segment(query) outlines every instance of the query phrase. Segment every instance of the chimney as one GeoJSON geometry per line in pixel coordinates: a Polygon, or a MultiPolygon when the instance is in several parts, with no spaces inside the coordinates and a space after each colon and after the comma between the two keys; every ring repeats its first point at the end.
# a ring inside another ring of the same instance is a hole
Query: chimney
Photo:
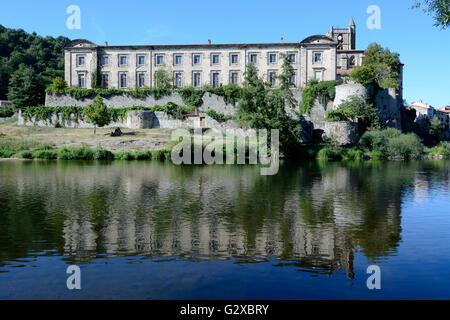
{"type": "Polygon", "coordinates": [[[208,40],[208,44],[211,45],[211,40],[208,40]]]}
{"type": "Polygon", "coordinates": [[[284,39],[285,38],[281,37],[281,43],[284,43],[284,39]]]}
{"type": "Polygon", "coordinates": [[[105,46],[108,46],[108,42],[106,40],[105,42],[105,46]]]}

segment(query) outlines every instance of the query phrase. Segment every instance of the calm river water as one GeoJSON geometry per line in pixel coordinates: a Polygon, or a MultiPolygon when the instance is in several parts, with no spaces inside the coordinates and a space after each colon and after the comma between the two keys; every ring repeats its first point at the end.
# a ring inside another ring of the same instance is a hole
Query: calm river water
{"type": "Polygon", "coordinates": [[[443,160],[418,162],[366,162],[358,164],[326,163],[284,164],[276,176],[261,176],[256,166],[180,166],[159,162],[0,162],[0,299],[420,299],[450,299],[450,162],[443,160]],[[67,290],[67,267],[73,264],[81,267],[81,290],[67,290]],[[369,290],[366,284],[369,265],[378,265],[381,271],[381,290],[369,290]]]}

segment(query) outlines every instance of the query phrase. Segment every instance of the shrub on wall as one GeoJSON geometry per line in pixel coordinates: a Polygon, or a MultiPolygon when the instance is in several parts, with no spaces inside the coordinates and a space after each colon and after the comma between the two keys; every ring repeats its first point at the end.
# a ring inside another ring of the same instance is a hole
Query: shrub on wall
{"type": "Polygon", "coordinates": [[[204,92],[205,91],[196,89],[191,86],[190,86],[182,88],[178,88],[177,91],[181,97],[183,101],[186,106],[194,107],[198,108],[199,107],[203,104],[203,98],[204,92]]]}
{"type": "Polygon", "coordinates": [[[216,121],[220,123],[222,123],[232,119],[232,116],[227,116],[221,113],[219,113],[214,110],[208,110],[207,113],[208,117],[209,116],[216,121]]]}
{"type": "Polygon", "coordinates": [[[308,82],[307,87],[303,88],[302,95],[302,101],[300,105],[300,113],[309,115],[314,103],[314,99],[318,98],[320,103],[325,107],[329,100],[334,100],[336,92],[335,88],[340,82],[336,80],[328,81],[320,81],[313,79],[308,82]]]}

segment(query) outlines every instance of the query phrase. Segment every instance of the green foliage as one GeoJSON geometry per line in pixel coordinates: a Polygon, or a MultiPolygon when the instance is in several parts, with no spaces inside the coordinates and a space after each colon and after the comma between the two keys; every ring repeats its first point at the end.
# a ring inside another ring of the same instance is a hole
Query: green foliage
{"type": "Polygon", "coordinates": [[[198,90],[191,86],[190,86],[182,88],[178,88],[177,91],[180,95],[185,105],[191,107],[196,107],[196,108],[200,107],[203,103],[203,99],[204,91],[202,90],[198,90]]]}
{"type": "Polygon", "coordinates": [[[170,75],[168,71],[164,68],[161,68],[156,71],[154,76],[155,76],[156,87],[158,88],[162,88],[171,89],[172,87],[173,78],[170,75]]]}
{"type": "Polygon", "coordinates": [[[315,99],[318,98],[320,103],[325,106],[330,100],[334,100],[336,91],[335,87],[339,84],[339,81],[322,81],[320,82],[315,79],[311,79],[308,83],[307,87],[303,88],[302,95],[302,101],[300,105],[300,113],[309,115],[315,99]]]}
{"type": "Polygon", "coordinates": [[[419,138],[414,134],[402,134],[399,130],[388,128],[390,129],[369,131],[362,136],[359,143],[360,148],[366,152],[371,152],[376,151],[382,154],[382,158],[392,158],[415,159],[420,158],[424,152],[424,147],[419,138]]]}
{"type": "Polygon", "coordinates": [[[78,148],[64,148],[60,149],[57,153],[58,159],[63,160],[93,160],[94,158],[94,151],[91,149],[84,147],[80,147],[78,148]]]}
{"type": "Polygon", "coordinates": [[[65,93],[68,87],[66,82],[63,78],[59,77],[55,77],[57,78],[54,78],[52,83],[51,85],[47,87],[46,92],[49,94],[53,94],[60,95],[65,93]]]}
{"type": "Polygon", "coordinates": [[[0,108],[0,118],[5,117],[9,117],[13,116],[15,112],[14,111],[13,107],[9,106],[5,106],[7,107],[0,108]]]}
{"type": "Polygon", "coordinates": [[[356,82],[366,85],[373,85],[380,88],[399,88],[399,77],[401,70],[401,64],[398,53],[393,53],[387,48],[382,48],[380,44],[374,43],[369,45],[364,54],[364,59],[361,66],[356,66],[350,74],[350,78],[356,82]]]}
{"type": "Polygon", "coordinates": [[[413,8],[417,8],[424,7],[424,11],[429,14],[432,15],[435,21],[435,26],[444,29],[448,28],[450,25],[450,2],[447,0],[422,0],[420,1],[416,1],[413,8]]]}
{"type": "Polygon", "coordinates": [[[450,142],[445,141],[441,141],[439,145],[435,146],[432,148],[428,148],[425,150],[427,154],[434,156],[440,156],[449,157],[450,155],[450,142]]]}
{"type": "Polygon", "coordinates": [[[335,110],[328,110],[326,113],[326,118],[330,121],[346,121],[355,118],[355,113],[352,109],[348,108],[339,108],[335,110]]]}
{"type": "Polygon", "coordinates": [[[291,61],[289,59],[288,54],[283,53],[280,55],[283,61],[281,69],[282,71],[278,77],[279,85],[279,89],[285,99],[286,103],[289,108],[294,109],[297,104],[297,102],[291,90],[295,85],[290,83],[290,79],[295,75],[295,71],[291,61]]]}
{"type": "Polygon", "coordinates": [[[21,151],[21,152],[17,154],[18,159],[19,158],[26,159],[31,159],[33,158],[33,154],[29,151],[21,151]]]}
{"type": "Polygon", "coordinates": [[[208,110],[207,113],[208,117],[209,116],[218,122],[221,123],[225,122],[232,119],[232,116],[225,116],[224,114],[216,112],[215,110],[208,110]]]}
{"type": "Polygon", "coordinates": [[[236,118],[240,120],[241,125],[256,129],[279,129],[280,151],[286,156],[290,156],[299,152],[300,131],[301,129],[299,123],[287,115],[286,110],[286,94],[283,89],[274,89],[258,77],[257,69],[253,64],[249,64],[245,75],[245,79],[242,91],[242,98],[237,108],[236,118]]]}
{"type": "Polygon", "coordinates": [[[207,87],[203,89],[206,90],[204,91],[223,97],[225,103],[234,105],[240,100],[241,96],[241,89],[238,85],[230,83],[224,86],[220,86],[216,88],[207,87]]]}
{"type": "MultiPolygon", "coordinates": [[[[87,122],[92,123],[95,127],[97,126],[102,127],[109,124],[111,121],[111,117],[106,106],[103,102],[103,99],[98,95],[93,101],[92,105],[89,105],[83,109],[83,113],[87,122]]],[[[95,134],[95,128],[94,131],[95,134]]]]}
{"type": "Polygon", "coordinates": [[[442,138],[442,133],[445,127],[443,123],[439,120],[437,116],[435,115],[432,119],[430,123],[430,134],[433,138],[435,141],[435,143],[438,143],[442,138]]]}
{"type": "Polygon", "coordinates": [[[40,150],[33,152],[32,157],[35,159],[39,159],[52,160],[57,159],[58,155],[57,152],[50,150],[40,150]]]}
{"type": "Polygon", "coordinates": [[[326,116],[331,121],[340,121],[351,120],[355,118],[358,118],[359,131],[361,135],[369,129],[375,129],[381,126],[377,112],[373,104],[363,100],[357,96],[351,96],[346,100],[342,102],[336,110],[328,110],[326,116]]]}
{"type": "Polygon", "coordinates": [[[98,149],[94,151],[93,158],[96,160],[113,160],[114,158],[114,154],[108,150],[98,149]]]}
{"type": "MultiPolygon", "coordinates": [[[[30,34],[21,29],[16,30],[7,28],[0,25],[0,100],[6,100],[8,95],[10,79],[14,71],[22,64],[32,68],[36,76],[41,79],[38,96],[43,97],[45,87],[50,84],[52,79],[58,76],[63,78],[64,72],[64,48],[70,41],[68,38],[62,37],[55,38],[51,37],[42,37],[35,34],[30,34]]],[[[38,105],[43,103],[43,100],[31,103],[26,103],[26,105],[38,105]]]]}
{"type": "Polygon", "coordinates": [[[22,64],[12,75],[10,79],[9,85],[8,98],[16,109],[24,109],[29,106],[42,105],[45,99],[44,94],[44,89],[42,76],[36,74],[33,68],[26,66],[22,64]]]}
{"type": "Polygon", "coordinates": [[[338,161],[342,160],[347,161],[357,161],[363,159],[364,156],[364,152],[360,150],[351,149],[335,148],[321,148],[317,154],[316,158],[319,160],[334,161],[338,161]]]}

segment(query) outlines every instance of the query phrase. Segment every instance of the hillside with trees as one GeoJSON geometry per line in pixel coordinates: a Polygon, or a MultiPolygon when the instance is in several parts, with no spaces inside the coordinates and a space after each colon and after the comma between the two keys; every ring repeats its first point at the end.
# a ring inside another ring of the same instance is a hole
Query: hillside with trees
{"type": "MultiPolygon", "coordinates": [[[[21,75],[26,74],[28,80],[33,82],[25,84],[31,89],[37,89],[36,96],[42,100],[45,95],[44,92],[46,86],[52,82],[53,78],[58,76],[63,78],[64,72],[64,48],[70,41],[70,39],[63,37],[54,38],[49,36],[45,37],[41,37],[35,33],[30,34],[21,29],[10,29],[0,25],[0,100],[6,100],[10,91],[17,91],[17,88],[11,90],[10,86],[21,83],[17,81],[9,82],[15,73],[19,73],[16,78],[21,75]],[[32,77],[31,70],[34,74],[32,77]]],[[[43,103],[43,101],[38,102],[43,103]]]]}

